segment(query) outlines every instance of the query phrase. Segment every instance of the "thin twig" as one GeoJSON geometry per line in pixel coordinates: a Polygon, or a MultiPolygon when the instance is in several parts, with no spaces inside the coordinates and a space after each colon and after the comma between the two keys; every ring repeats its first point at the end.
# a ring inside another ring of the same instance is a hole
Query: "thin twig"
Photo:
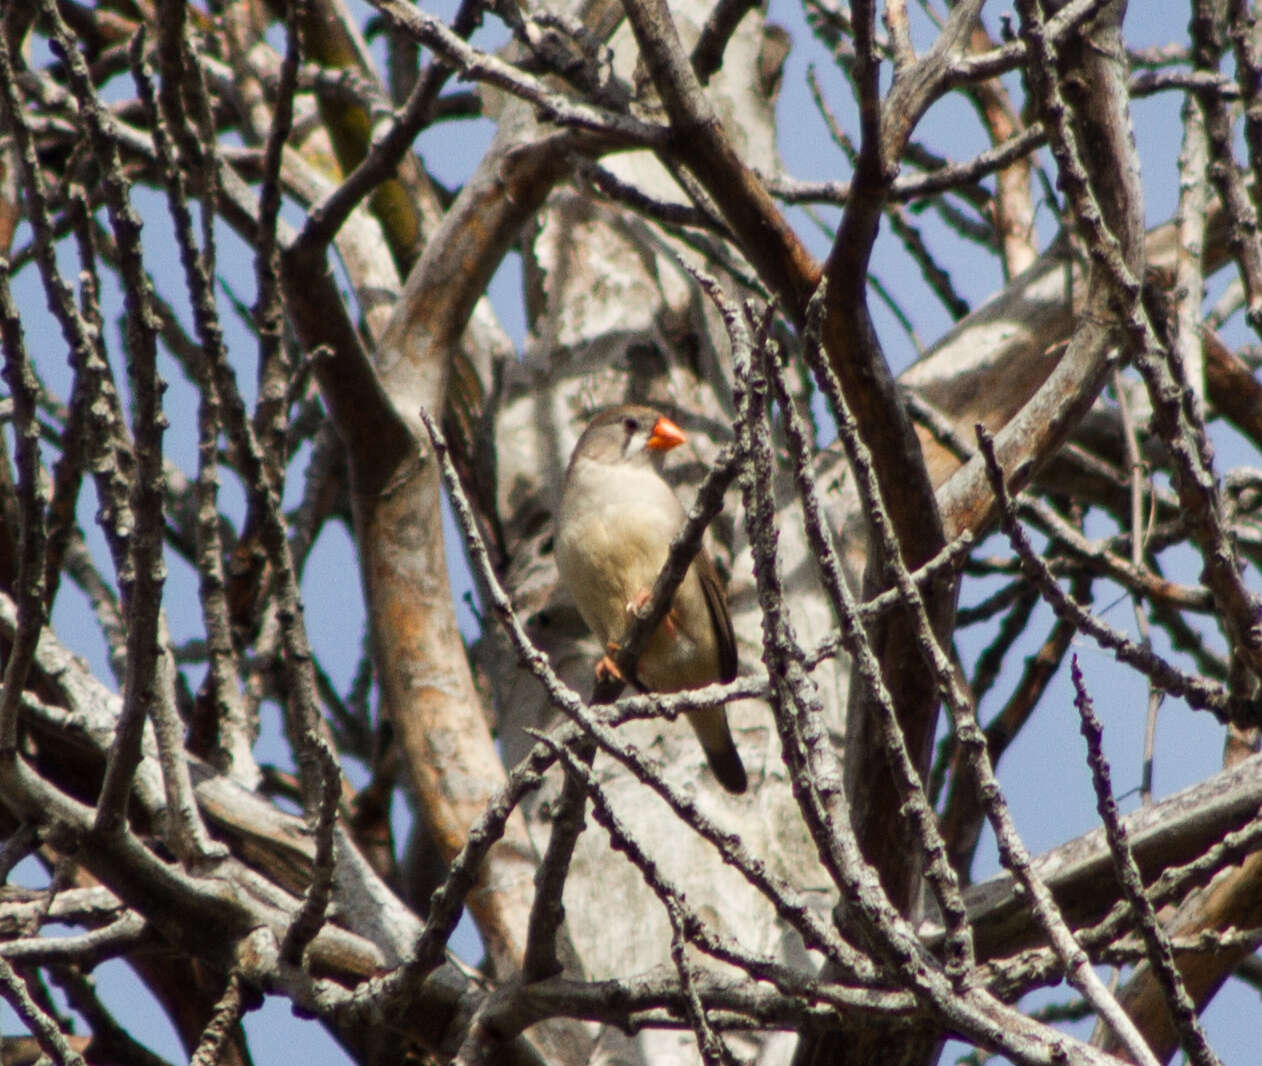
{"type": "Polygon", "coordinates": [[[249,1007],[249,997],[244,987],[244,981],[239,971],[234,969],[229,973],[224,990],[214,1008],[212,1014],[203,1031],[200,1039],[189,1060],[190,1066],[219,1066],[227,1043],[237,1032],[241,1017],[249,1007]]]}
{"type": "Polygon", "coordinates": [[[118,148],[106,131],[113,121],[98,97],[83,57],[52,0],[42,0],[41,6],[51,28],[50,44],[61,53],[95,159],[100,167],[108,215],[118,247],[123,283],[131,383],[136,470],[131,503],[135,523],[128,560],[120,576],[128,624],[127,667],[124,704],[97,805],[97,826],[104,831],[115,831],[123,823],[132,779],[141,757],[141,737],[146,718],[160,714],[157,704],[165,699],[166,651],[160,633],[160,612],[166,571],[162,556],[164,485],[162,442],[165,423],[161,400],[164,385],[158,376],[155,319],[150,305],[152,290],[144,267],[140,217],[132,205],[130,184],[124,173],[118,148]]]}
{"type": "MultiPolygon", "coordinates": [[[[1043,111],[1060,176],[1092,260],[1106,278],[1120,307],[1119,318],[1126,346],[1149,391],[1153,407],[1153,423],[1171,453],[1176,489],[1204,564],[1204,581],[1213,593],[1232,643],[1255,673],[1262,673],[1262,599],[1245,585],[1214,474],[1203,422],[1185,398],[1178,355],[1161,342],[1143,306],[1140,280],[1132,273],[1093,193],[1087,172],[1074,140],[1057,80],[1055,48],[1032,0],[1019,0],[1023,36],[1030,51],[1032,87],[1043,111]]],[[[1229,143],[1223,165],[1234,172],[1229,143]]],[[[1213,125],[1210,121],[1211,151],[1217,153],[1213,125]]],[[[1258,300],[1262,301],[1262,278],[1257,282],[1258,300]]],[[[1256,218],[1254,214],[1253,243],[1257,243],[1256,218]]],[[[1232,211],[1233,218],[1241,219],[1243,214],[1232,211]]]]}
{"type": "Polygon", "coordinates": [[[1109,844],[1115,870],[1124,895],[1133,910],[1146,947],[1148,960],[1158,979],[1184,1049],[1196,1066],[1221,1066],[1198,1020],[1196,1007],[1175,964],[1170,939],[1157,916],[1155,907],[1145,892],[1141,874],[1119,814],[1111,783],[1111,770],[1102,748],[1103,729],[1096,715],[1075,655],[1071,664],[1071,675],[1075,689],[1075,705],[1079,712],[1097,799],[1097,807],[1109,844]]]}
{"type": "Polygon", "coordinates": [[[4,958],[0,956],[0,996],[6,1000],[15,1012],[29,1027],[41,1049],[59,1066],[85,1066],[83,1058],[72,1049],[56,1020],[35,1002],[23,981],[4,958]]]}
{"type": "Polygon", "coordinates": [[[89,970],[109,959],[127,955],[148,944],[152,945],[157,939],[153,930],[139,914],[128,911],[107,925],[80,934],[49,937],[18,938],[5,941],[0,947],[0,956],[10,961],[29,966],[43,966],[61,963],[74,965],[89,970]]]}
{"type": "MultiPolygon", "coordinates": [[[[182,98],[171,79],[179,77],[181,63],[170,51],[183,52],[183,36],[178,27],[168,25],[184,8],[176,3],[170,19],[160,20],[158,57],[163,60],[164,78],[157,102],[164,108],[161,114],[154,105],[151,82],[140,69],[135,73],[139,93],[149,112],[155,150],[162,166],[172,220],[201,349],[196,369],[199,388],[198,427],[198,470],[196,484],[196,563],[209,669],[205,685],[216,710],[218,747],[227,759],[229,771],[252,787],[257,781],[257,768],[250,753],[252,731],[239,690],[239,669],[226,590],[224,556],[218,509],[218,443],[223,421],[219,394],[212,369],[229,361],[213,289],[214,256],[213,227],[204,223],[209,204],[203,203],[202,249],[195,244],[184,175],[175,156],[170,130],[177,134],[186,126],[182,98]]],[[[203,167],[202,181],[213,181],[214,167],[203,167]]]]}
{"type": "MultiPolygon", "coordinates": [[[[1137,572],[1142,572],[1145,548],[1144,495],[1145,468],[1140,456],[1136,426],[1120,370],[1115,368],[1112,374],[1114,391],[1117,399],[1130,477],[1130,515],[1131,567],[1137,572]]],[[[1148,696],[1140,790],[1141,802],[1151,802],[1154,767],[1156,730],[1162,694],[1150,681],[1148,688],[1148,696]]],[[[1140,646],[1151,649],[1151,629],[1142,597],[1131,583],[1126,583],[1131,592],[1140,646]]],[[[1180,261],[1188,253],[1180,240],[1180,261]]],[[[1197,287],[1199,291],[1199,266],[1197,287]]]]}
{"type": "MultiPolygon", "coordinates": [[[[793,403],[781,367],[773,354],[765,360],[782,411],[793,458],[799,494],[802,499],[808,537],[830,598],[840,617],[843,642],[881,720],[880,736],[906,821],[916,837],[926,860],[925,872],[947,926],[946,972],[955,980],[964,980],[974,964],[972,936],[956,873],[951,867],[936,817],[906,745],[891,694],[882,676],[880,662],[858,618],[855,603],[825,521],[817,485],[811,475],[808,439],[800,413],[793,403]]],[[[889,522],[884,514],[871,458],[861,441],[839,386],[831,398],[837,405],[839,434],[855,474],[860,496],[870,522],[889,522]]],[[[823,283],[808,310],[807,346],[816,348],[815,369],[826,376],[832,372],[819,353],[818,327],[826,297],[823,283]]],[[[905,606],[909,604],[907,589],[920,592],[908,573],[906,586],[898,585],[905,606]]]]}
{"type": "Polygon", "coordinates": [[[340,766],[335,753],[323,737],[314,737],[309,743],[320,758],[322,774],[322,796],[316,819],[312,828],[316,846],[311,868],[311,880],[300,906],[294,915],[279,948],[279,958],[282,964],[301,964],[303,951],[313,941],[327,919],[327,911],[332,894],[336,860],[335,831],[342,794],[340,766]]]}
{"type": "Polygon", "coordinates": [[[259,197],[259,224],[256,238],[254,263],[257,291],[254,313],[258,343],[258,371],[259,393],[254,418],[255,432],[272,471],[272,482],[280,484],[286,461],[287,389],[294,370],[283,337],[284,311],[281,298],[280,259],[277,237],[277,225],[281,203],[281,167],[285,144],[292,129],[298,65],[301,57],[298,27],[305,13],[305,0],[285,0],[286,51],[281,66],[279,85],[263,156],[263,174],[259,197]]]}
{"type": "Polygon", "coordinates": [[[722,65],[725,48],[745,14],[757,7],[757,0],[720,0],[711,11],[691,53],[691,63],[700,83],[705,86],[722,65]]]}
{"type": "Polygon", "coordinates": [[[688,902],[685,892],[668,876],[645,850],[617,813],[606,792],[590,769],[575,756],[572,751],[553,737],[539,736],[541,744],[547,745],[583,785],[592,803],[593,815],[609,835],[612,847],[635,866],[650,889],[666,907],[673,908],[682,924],[685,938],[710,956],[742,969],[755,978],[767,981],[786,995],[805,995],[811,998],[819,992],[819,982],[772,958],[753,956],[740,944],[716,932],[712,923],[704,920],[688,902]]]}
{"type": "Polygon", "coordinates": [[[42,475],[39,443],[40,431],[36,416],[39,386],[27,354],[20,316],[10,293],[7,261],[0,260],[0,331],[4,352],[4,375],[13,400],[13,423],[18,474],[17,497],[20,525],[16,592],[20,618],[14,641],[7,651],[0,702],[0,753],[9,756],[17,746],[20,699],[46,617],[45,586],[45,554],[47,539],[45,512],[49,491],[42,475]]]}
{"type": "MultiPolygon", "coordinates": [[[[994,777],[986,752],[984,739],[979,732],[975,738],[961,737],[961,744],[972,745],[976,757],[970,760],[970,768],[976,775],[978,789],[997,836],[1002,862],[1025,887],[1039,922],[1066,971],[1066,978],[1092,1005],[1117,1036],[1135,1061],[1145,1066],[1159,1066],[1138,1030],[1094,971],[1084,950],[1065,922],[1045,883],[1032,869],[1028,853],[1016,833],[994,777]]],[[[979,443],[1006,532],[1016,524],[1012,507],[995,454],[993,439],[980,424],[977,431],[979,443]]]]}
{"type": "MultiPolygon", "coordinates": [[[[148,697],[148,710],[159,744],[160,758],[168,796],[167,836],[174,851],[186,862],[195,863],[226,856],[228,849],[211,841],[196,805],[183,744],[184,724],[178,720],[174,706],[174,665],[169,648],[163,645],[151,665],[154,692],[148,697]]],[[[139,485],[146,477],[152,476],[155,463],[161,469],[161,431],[165,421],[160,405],[160,394],[165,385],[156,378],[156,364],[148,368],[145,387],[158,394],[149,417],[160,423],[152,430],[138,424],[134,431],[138,461],[136,509],[154,506],[153,493],[165,494],[166,484],[164,476],[142,496],[139,485]]],[[[152,82],[142,60],[144,41],[143,32],[133,39],[131,51],[132,70],[138,89],[154,121],[155,146],[166,144],[154,102],[152,82]]],[[[135,617],[128,603],[128,675],[133,684],[145,674],[133,673],[131,634],[135,617]]],[[[161,597],[162,583],[148,587],[148,594],[161,597]]],[[[160,539],[163,514],[159,504],[157,519],[160,539]]],[[[170,202],[174,205],[180,198],[177,190],[172,190],[170,202]]],[[[125,254],[120,233],[120,256],[125,254]]],[[[157,575],[160,583],[165,575],[164,570],[157,575]]],[[[143,529],[137,528],[137,545],[143,529]]],[[[160,625],[160,616],[155,616],[155,625],[160,625]]],[[[133,371],[134,383],[139,371],[133,371]]]]}
{"type": "Polygon", "coordinates": [[[734,1061],[730,1051],[711,1024],[697,988],[692,966],[687,955],[687,941],[684,928],[684,918],[674,900],[665,902],[671,928],[670,955],[680,980],[686,1015],[697,1042],[698,1049],[705,1066],[733,1066],[734,1061]]]}
{"type": "MultiPolygon", "coordinates": [[[[836,930],[819,920],[803,895],[772,872],[748,850],[736,835],[722,831],[685,792],[667,784],[635,749],[619,741],[613,731],[554,673],[543,654],[532,644],[492,566],[480,532],[442,438],[426,412],[421,414],[433,441],[454,514],[462,530],[472,566],[480,571],[492,613],[505,629],[521,664],[541,682],[552,703],[577,726],[571,744],[587,733],[602,750],[614,756],[663,799],[681,820],[714,846],[720,855],[775,907],[777,914],[800,934],[808,947],[833,959],[850,978],[867,984],[874,978],[873,964],[838,936],[836,930]]],[[[474,826],[465,849],[452,864],[448,881],[433,897],[425,938],[432,934],[438,945],[428,940],[416,954],[416,973],[437,957],[435,950],[455,926],[464,892],[472,885],[472,873],[490,843],[484,837],[500,823],[488,812],[474,826]],[[451,923],[444,933],[443,921],[451,923]]],[[[548,748],[540,744],[510,775],[510,786],[520,775],[522,789],[539,786],[538,775],[553,761],[548,748]]],[[[668,697],[639,697],[625,702],[635,706],[675,703],[700,697],[712,704],[714,697],[707,689],[668,697]]],[[[521,798],[505,795],[493,805],[497,811],[521,798]]]]}
{"type": "MultiPolygon", "coordinates": [[[[585,826],[586,792],[578,775],[566,769],[561,792],[553,808],[552,828],[547,848],[535,876],[535,895],[529,916],[526,944],[522,966],[522,979],[526,984],[562,973],[563,966],[558,955],[558,939],[565,916],[563,894],[575,846],[585,826]]],[[[594,745],[585,744],[578,757],[590,765],[595,753],[594,745]]]]}
{"type": "Polygon", "coordinates": [[[395,25],[429,48],[469,80],[487,82],[536,106],[542,117],[559,125],[603,135],[625,147],[666,147],[671,132],[664,126],[650,124],[630,116],[599,108],[552,90],[547,83],[494,56],[474,48],[432,15],[397,0],[369,0],[373,5],[395,25]]]}
{"type": "Polygon", "coordinates": [[[92,1033],[91,1046],[98,1061],[121,1061],[133,1066],[173,1066],[167,1061],[130,1035],[105,1007],[98,996],[92,978],[73,966],[55,966],[50,971],[51,979],[65,995],[69,1006],[88,1023],[92,1033]]]}
{"type": "MultiPolygon", "coordinates": [[[[1038,588],[1058,617],[1064,619],[1108,649],[1121,661],[1138,670],[1169,694],[1182,698],[1192,707],[1212,711],[1220,720],[1249,722],[1258,717],[1262,710],[1255,701],[1233,696],[1222,686],[1183,672],[1150,649],[1144,648],[1093,615],[1061,590],[1048,568],[1030,543],[1014,514],[1001,515],[1001,526],[1017,554],[1027,576],[1038,588]]],[[[985,454],[992,446],[990,433],[980,423],[976,428],[985,454]]],[[[1005,484],[1002,499],[1011,508],[1011,497],[1005,484]]],[[[988,459],[987,468],[994,485],[996,474],[988,459]]]]}

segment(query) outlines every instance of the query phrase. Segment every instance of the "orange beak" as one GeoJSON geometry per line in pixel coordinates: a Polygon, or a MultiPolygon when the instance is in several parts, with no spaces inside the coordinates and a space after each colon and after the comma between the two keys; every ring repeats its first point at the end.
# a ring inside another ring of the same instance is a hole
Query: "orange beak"
{"type": "Polygon", "coordinates": [[[647,447],[652,450],[665,452],[682,444],[687,440],[686,436],[678,426],[664,416],[659,416],[647,442],[647,447]]]}

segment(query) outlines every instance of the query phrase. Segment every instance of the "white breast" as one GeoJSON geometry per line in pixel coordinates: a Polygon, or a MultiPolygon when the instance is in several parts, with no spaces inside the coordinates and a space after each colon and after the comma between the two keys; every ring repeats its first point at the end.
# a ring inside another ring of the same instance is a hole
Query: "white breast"
{"type": "Polygon", "coordinates": [[[651,588],[666,559],[670,544],[685,520],[684,510],[667,483],[650,468],[629,464],[610,465],[580,459],[570,473],[562,500],[556,548],[559,571],[586,622],[603,644],[620,637],[627,623],[626,605],[642,592],[651,588]]]}

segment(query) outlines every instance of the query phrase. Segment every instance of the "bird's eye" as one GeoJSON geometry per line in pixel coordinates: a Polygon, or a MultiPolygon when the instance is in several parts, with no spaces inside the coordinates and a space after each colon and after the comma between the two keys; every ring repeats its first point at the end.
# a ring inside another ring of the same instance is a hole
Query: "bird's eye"
{"type": "Polygon", "coordinates": [[[624,419],[624,428],[630,433],[636,432],[640,427],[638,419],[630,416],[624,419]]]}

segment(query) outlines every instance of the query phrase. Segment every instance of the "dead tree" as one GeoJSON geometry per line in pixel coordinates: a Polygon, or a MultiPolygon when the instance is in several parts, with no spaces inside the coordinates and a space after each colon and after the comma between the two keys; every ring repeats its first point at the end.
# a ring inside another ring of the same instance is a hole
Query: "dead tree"
{"type": "Polygon", "coordinates": [[[1258,983],[1262,918],[1262,613],[1259,601],[1262,393],[1253,371],[1262,319],[1262,38],[1245,0],[1191,0],[1187,35],[1160,49],[1132,49],[1119,0],[1016,0],[1014,17],[969,0],[944,5],[803,0],[800,22],[832,59],[838,92],[810,76],[819,115],[775,112],[790,38],[748,2],[461,3],[449,22],[399,0],[374,0],[366,20],[338,1],[4,0],[0,51],[0,327],[6,388],[0,469],[0,872],[0,991],[30,1034],[4,1037],[4,1057],[133,1064],[162,1061],[104,1006],[90,975],[105,959],[125,959],[200,1064],[250,1061],[241,1019],[265,994],[283,997],[359,1062],[557,1063],[935,1063],[947,1040],[1018,1063],[1217,1062],[1198,1016],[1228,979],[1258,983]],[[692,509],[660,580],[621,641],[625,676],[704,538],[727,581],[741,674],[719,690],[662,697],[592,681],[597,649],[556,579],[552,523],[569,449],[595,410],[630,399],[659,406],[689,434],[670,473],[692,509]],[[1014,825],[1003,757],[1068,676],[1086,745],[1047,756],[1090,772],[1101,825],[1034,856],[1014,825]],[[1147,687],[1150,729],[1161,703],[1225,749],[1220,773],[1122,814],[1101,734],[1143,718],[1078,669],[1076,643],[1147,687]],[[1163,180],[1132,138],[1132,105],[1156,100],[1182,136],[1174,217],[1145,229],[1145,184],[1163,180]],[[719,791],[680,712],[726,700],[752,786],[738,799],[719,791]],[[523,339],[514,343],[487,294],[505,259],[520,263],[523,339]],[[776,146],[826,129],[831,180],[790,174],[776,146]],[[467,911],[486,951],[476,968],[449,954],[452,930],[467,911]],[[303,589],[332,589],[363,628],[304,609],[303,589]],[[477,623],[460,628],[448,557],[476,590],[477,623]],[[984,831],[995,838],[1002,873],[978,883],[973,870],[984,831]],[[341,535],[353,545],[359,578],[315,557],[341,535]],[[967,298],[977,262],[1003,283],[978,307],[967,298]],[[898,283],[873,271],[877,243],[898,247],[898,283]],[[897,376],[890,352],[941,333],[897,376]],[[457,149],[490,130],[487,147],[466,167],[457,149]]]}

